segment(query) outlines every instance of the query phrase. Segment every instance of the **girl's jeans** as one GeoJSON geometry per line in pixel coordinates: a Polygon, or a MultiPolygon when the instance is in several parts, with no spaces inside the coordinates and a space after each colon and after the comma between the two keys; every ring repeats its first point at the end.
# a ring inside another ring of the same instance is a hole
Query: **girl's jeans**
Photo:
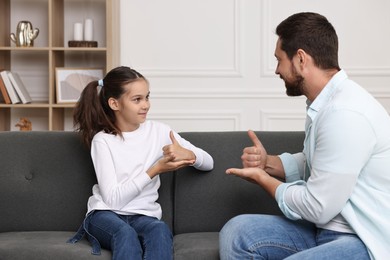
{"type": "Polygon", "coordinates": [[[339,260],[352,259],[356,260],[365,259],[370,259],[366,247],[356,234],[343,233],[316,228],[314,224],[304,221],[292,221],[282,216],[260,215],[240,215],[230,220],[223,228],[220,233],[220,256],[222,260],[233,259],[287,259],[292,260],[317,259],[326,259],[339,260]]]}
{"type": "Polygon", "coordinates": [[[112,260],[135,259],[156,259],[169,260],[173,259],[173,252],[172,235],[170,230],[164,222],[152,217],[141,215],[119,215],[111,211],[94,211],[89,217],[87,229],[88,235],[94,237],[91,239],[97,239],[101,246],[112,251],[112,260]]]}

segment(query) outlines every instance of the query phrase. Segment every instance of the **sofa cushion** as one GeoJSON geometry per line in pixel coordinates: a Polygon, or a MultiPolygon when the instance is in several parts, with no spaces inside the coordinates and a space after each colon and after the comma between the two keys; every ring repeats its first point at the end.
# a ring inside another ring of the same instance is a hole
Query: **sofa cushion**
{"type": "Polygon", "coordinates": [[[197,233],[189,233],[176,235],[174,238],[174,260],[190,260],[219,259],[219,232],[199,232],[197,233]]]}
{"type": "Polygon", "coordinates": [[[111,260],[111,252],[106,250],[102,249],[100,257],[91,254],[91,247],[88,241],[84,238],[75,244],[67,243],[66,242],[73,234],[73,232],[58,232],[43,231],[39,232],[8,232],[0,233],[0,259],[24,260],[29,259],[52,260],[57,260],[82,259],[86,260],[88,259],[111,260]]]}

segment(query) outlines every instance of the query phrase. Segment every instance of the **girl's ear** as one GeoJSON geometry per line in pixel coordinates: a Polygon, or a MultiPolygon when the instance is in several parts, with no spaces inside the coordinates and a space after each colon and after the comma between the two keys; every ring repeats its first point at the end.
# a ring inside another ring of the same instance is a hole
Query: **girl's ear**
{"type": "Polygon", "coordinates": [[[108,99],[108,104],[112,110],[117,111],[115,110],[119,110],[119,104],[118,100],[115,99],[111,97],[111,98],[108,99]]]}

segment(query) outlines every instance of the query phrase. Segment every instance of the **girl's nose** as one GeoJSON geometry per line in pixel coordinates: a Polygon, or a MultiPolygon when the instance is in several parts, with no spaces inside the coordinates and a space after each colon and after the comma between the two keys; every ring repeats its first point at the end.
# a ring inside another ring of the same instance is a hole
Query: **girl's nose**
{"type": "Polygon", "coordinates": [[[148,101],[144,101],[146,102],[143,102],[142,108],[144,109],[148,109],[150,106],[150,102],[148,101]]]}

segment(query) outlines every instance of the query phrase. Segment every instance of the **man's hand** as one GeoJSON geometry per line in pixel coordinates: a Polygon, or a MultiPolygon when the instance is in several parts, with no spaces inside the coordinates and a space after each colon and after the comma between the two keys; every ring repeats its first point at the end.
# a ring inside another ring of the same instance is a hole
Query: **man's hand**
{"type": "Polygon", "coordinates": [[[248,147],[244,148],[243,153],[241,157],[243,166],[244,168],[257,167],[263,170],[265,169],[267,161],[267,153],[264,147],[256,135],[252,130],[248,130],[248,134],[253,143],[253,146],[248,147]]]}
{"type": "Polygon", "coordinates": [[[281,178],[284,177],[284,171],[282,163],[278,156],[268,156],[268,155],[264,147],[253,131],[249,129],[248,134],[254,146],[244,148],[243,153],[241,157],[244,168],[241,169],[237,168],[230,168],[226,170],[226,174],[230,175],[234,175],[253,183],[257,184],[264,188],[274,199],[275,197],[276,189],[282,182],[273,177],[277,177],[281,178]]]}
{"type": "Polygon", "coordinates": [[[226,174],[230,175],[234,175],[241,178],[253,183],[258,184],[260,183],[260,179],[262,175],[268,175],[265,171],[257,167],[248,167],[246,168],[241,169],[237,168],[230,168],[226,170],[226,174]]]}
{"type": "Polygon", "coordinates": [[[231,168],[226,170],[226,174],[230,175],[234,175],[253,183],[257,184],[262,187],[274,198],[275,198],[276,189],[282,182],[271,176],[262,169],[258,167],[252,167],[250,168],[245,168],[241,169],[235,168],[231,168]]]}

